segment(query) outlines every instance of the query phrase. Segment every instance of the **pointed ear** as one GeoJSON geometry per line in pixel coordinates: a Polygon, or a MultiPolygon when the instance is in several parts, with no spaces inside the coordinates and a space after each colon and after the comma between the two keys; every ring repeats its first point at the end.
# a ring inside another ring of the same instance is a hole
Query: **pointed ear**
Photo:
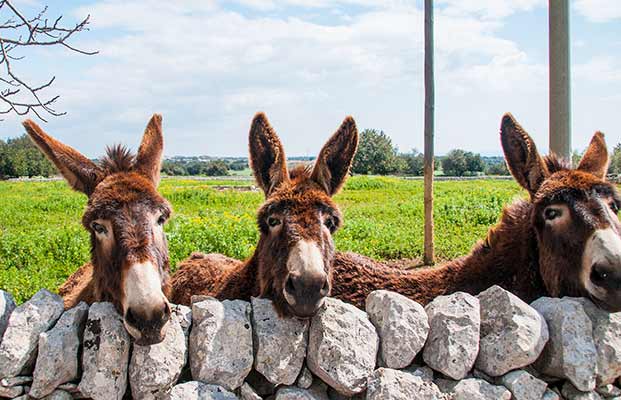
{"type": "Polygon", "coordinates": [[[27,120],[22,123],[28,134],[35,144],[56,167],[73,189],[90,196],[99,182],[104,178],[104,173],[97,165],[77,151],[69,146],[65,145],[46,134],[33,120],[27,120]]]}
{"type": "Polygon", "coordinates": [[[605,179],[608,168],[609,160],[607,147],[605,141],[604,134],[600,132],[596,132],[592,138],[590,144],[582,158],[577,168],[577,169],[594,175],[601,179],[605,179]]]}
{"type": "Polygon", "coordinates": [[[537,151],[534,141],[519,124],[509,112],[503,116],[500,133],[502,146],[509,169],[511,173],[518,183],[532,195],[536,193],[542,182],[550,175],[544,161],[537,151]]]}
{"type": "Polygon", "coordinates": [[[318,156],[312,171],[311,178],[321,185],[328,195],[332,196],[338,192],[346,180],[358,146],[358,131],[354,120],[351,116],[347,116],[338,129],[326,143],[323,147],[318,156]]]}
{"type": "Polygon", "coordinates": [[[159,114],[154,114],[148,123],[146,128],[136,157],[135,170],[149,179],[157,186],[160,180],[160,174],[162,159],[163,147],[162,116],[159,114]]]}
{"type": "Polygon", "coordinates": [[[257,183],[263,190],[267,196],[277,187],[284,182],[289,181],[289,177],[284,150],[279,138],[269,123],[264,113],[261,112],[256,114],[253,119],[249,134],[249,142],[250,164],[255,176],[257,183]]]}

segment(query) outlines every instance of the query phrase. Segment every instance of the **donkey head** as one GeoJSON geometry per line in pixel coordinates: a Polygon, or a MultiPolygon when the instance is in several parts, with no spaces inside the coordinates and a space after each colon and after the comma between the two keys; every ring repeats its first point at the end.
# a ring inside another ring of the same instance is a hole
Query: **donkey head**
{"type": "Polygon", "coordinates": [[[540,157],[532,139],[509,113],[503,117],[501,129],[501,140],[508,166],[517,182],[529,192],[532,205],[530,219],[537,237],[539,269],[547,290],[554,296],[588,296],[599,306],[610,311],[621,311],[621,226],[617,214],[621,203],[621,199],[615,186],[605,181],[608,164],[608,155],[603,133],[595,133],[588,148],[578,166],[572,169],[554,156],[540,157]]]}
{"type": "Polygon", "coordinates": [[[107,149],[107,156],[97,165],[72,148],[59,142],[45,133],[37,124],[30,120],[23,122],[27,132],[42,152],[49,158],[72,187],[88,196],[87,208],[81,221],[91,235],[91,260],[93,267],[93,283],[96,301],[111,301],[124,318],[124,323],[128,331],[136,340],[136,344],[154,344],[163,340],[165,327],[171,312],[166,296],[169,289],[169,261],[166,240],[163,227],[171,212],[171,205],[156,191],[159,183],[163,143],[161,116],[156,114],[152,117],[147,126],[137,155],[133,155],[126,149],[120,146],[107,149]]]}
{"type": "Polygon", "coordinates": [[[307,318],[314,315],[330,292],[332,264],[335,250],[332,236],[341,224],[342,216],[332,198],[340,189],[346,180],[358,143],[358,134],[353,118],[347,117],[339,128],[323,147],[313,167],[298,167],[288,172],[283,146],[263,113],[258,113],[253,120],[249,136],[250,162],[258,184],[266,194],[266,200],[258,213],[258,222],[260,237],[256,253],[258,265],[258,278],[261,296],[272,298],[276,308],[281,315],[294,315],[300,318],[307,318]]]}

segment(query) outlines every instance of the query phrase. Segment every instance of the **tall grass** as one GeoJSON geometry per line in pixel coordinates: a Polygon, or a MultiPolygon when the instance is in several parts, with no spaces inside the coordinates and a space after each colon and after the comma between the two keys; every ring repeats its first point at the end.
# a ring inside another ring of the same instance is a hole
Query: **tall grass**
{"type": "MultiPolygon", "coordinates": [[[[79,266],[89,260],[89,238],[80,221],[86,202],[86,196],[71,191],[64,182],[0,182],[0,288],[10,291],[20,303],[42,287],[54,290],[79,266]]],[[[163,180],[160,191],[173,204],[174,216],[166,226],[172,266],[194,251],[217,252],[242,260],[252,254],[258,237],[255,214],[263,199],[262,192],[223,190],[213,188],[222,185],[252,185],[251,181],[199,181],[176,178],[163,180]]],[[[344,226],[335,236],[337,250],[355,252],[381,259],[418,258],[422,255],[423,209],[422,181],[409,181],[387,177],[352,177],[336,199],[345,215],[344,226]]],[[[466,254],[475,242],[484,236],[489,226],[497,221],[503,205],[524,194],[515,183],[508,181],[468,181],[464,182],[437,182],[435,189],[436,252],[440,259],[449,259],[466,254]]]]}

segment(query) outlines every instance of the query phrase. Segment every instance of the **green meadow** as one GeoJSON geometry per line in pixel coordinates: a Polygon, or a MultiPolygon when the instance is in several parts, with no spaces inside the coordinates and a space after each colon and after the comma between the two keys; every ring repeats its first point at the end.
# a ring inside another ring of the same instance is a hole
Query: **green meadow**
{"type": "MultiPolygon", "coordinates": [[[[20,303],[43,287],[54,291],[74,270],[89,259],[89,236],[80,221],[86,202],[85,195],[71,191],[63,181],[33,182],[4,182],[0,183],[0,288],[11,292],[20,303]]],[[[217,252],[240,259],[248,257],[253,251],[258,237],[255,213],[263,198],[262,192],[222,188],[229,186],[250,186],[254,182],[247,180],[194,180],[179,178],[169,178],[162,181],[160,192],[173,204],[174,214],[166,226],[172,266],[194,251],[217,252]]],[[[355,252],[379,259],[419,259],[423,254],[423,182],[418,180],[406,180],[394,177],[369,177],[357,176],[351,178],[336,199],[344,214],[344,226],[335,236],[337,250],[355,252]]],[[[504,205],[525,194],[513,181],[476,181],[437,182],[435,188],[435,209],[436,255],[441,261],[466,254],[476,241],[484,237],[489,227],[497,222],[504,205]]]]}

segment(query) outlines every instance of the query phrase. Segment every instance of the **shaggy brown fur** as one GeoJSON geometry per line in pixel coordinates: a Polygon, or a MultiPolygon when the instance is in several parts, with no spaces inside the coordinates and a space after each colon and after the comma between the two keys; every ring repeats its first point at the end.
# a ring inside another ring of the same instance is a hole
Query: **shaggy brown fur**
{"type": "MultiPolygon", "coordinates": [[[[596,133],[579,166],[573,169],[553,155],[544,158],[540,156],[532,139],[514,119],[509,113],[503,117],[501,128],[501,140],[508,165],[514,177],[530,194],[530,200],[519,200],[504,209],[499,223],[488,232],[486,239],[478,243],[468,255],[439,266],[407,271],[354,253],[336,253],[332,265],[331,295],[362,308],[368,294],[373,290],[386,289],[401,293],[425,305],[438,296],[461,291],[477,294],[493,285],[504,287],[528,302],[544,295],[559,296],[590,296],[580,279],[585,242],[594,230],[612,226],[617,232],[621,231],[618,219],[610,217],[609,206],[615,215],[621,202],[614,186],[604,181],[608,158],[603,134],[596,133]],[[570,222],[565,226],[553,227],[546,223],[546,208],[560,204],[568,206],[571,212],[570,222]]],[[[259,272],[238,261],[227,258],[223,264],[218,260],[206,263],[188,261],[186,269],[181,271],[180,276],[192,275],[193,285],[189,291],[203,292],[223,298],[247,298],[261,293],[257,290],[259,272]],[[220,292],[221,287],[231,287],[235,290],[220,292]]],[[[594,299],[597,304],[609,310],[619,310],[621,306],[617,292],[607,299],[594,299]]]]}
{"type": "Polygon", "coordinates": [[[104,301],[112,302],[128,323],[142,332],[142,340],[148,342],[158,341],[161,328],[171,314],[164,297],[161,304],[153,305],[157,310],[125,310],[123,304],[126,297],[124,281],[129,267],[134,264],[149,262],[157,268],[164,294],[169,293],[169,261],[166,239],[162,230],[154,231],[156,223],[162,225],[171,213],[171,206],[157,191],[163,144],[161,124],[161,116],[155,114],[148,123],[137,157],[122,146],[108,148],[106,157],[97,165],[73,149],[57,141],[43,132],[39,126],[30,120],[23,122],[26,130],[35,143],[54,164],[74,189],[85,193],[89,198],[82,220],[83,225],[91,234],[91,262],[79,268],[59,289],[67,308],[72,307],[82,300],[87,302],[104,301]]]}
{"type": "MultiPolygon", "coordinates": [[[[619,207],[620,200],[614,186],[604,181],[608,157],[602,133],[596,133],[579,166],[574,170],[553,155],[543,158],[539,154],[532,139],[508,113],[502,120],[501,139],[507,162],[514,177],[530,193],[530,201],[520,200],[505,208],[498,225],[490,229],[486,239],[478,243],[469,254],[440,266],[408,271],[400,271],[368,258],[349,253],[337,254],[333,268],[333,296],[362,307],[368,294],[373,290],[386,289],[401,293],[424,305],[438,296],[461,291],[477,294],[493,285],[499,285],[529,302],[541,296],[579,296],[592,297],[581,280],[583,253],[586,241],[596,229],[604,229],[611,226],[619,232],[619,222],[615,215],[619,207]],[[553,226],[546,222],[546,207],[564,205],[571,211],[567,225],[553,226]]],[[[599,306],[614,311],[621,309],[618,294],[612,293],[608,299],[593,299],[599,306]]]]}
{"type": "Polygon", "coordinates": [[[283,146],[264,114],[260,113],[254,117],[249,136],[251,163],[258,184],[265,192],[266,200],[258,212],[257,220],[260,232],[260,238],[254,255],[245,263],[215,255],[194,255],[181,263],[171,281],[173,289],[172,301],[188,305],[193,294],[209,295],[222,299],[248,299],[252,296],[272,297],[276,308],[281,315],[295,315],[299,317],[308,317],[315,313],[328,293],[334,249],[332,235],[340,225],[342,217],[338,208],[331,198],[341,187],[348,173],[358,142],[358,135],[354,120],[348,116],[337,131],[323,147],[313,168],[300,166],[288,173],[283,146]],[[311,243],[319,250],[322,273],[309,268],[300,275],[293,274],[289,261],[290,254],[300,242],[311,243]],[[289,294],[296,301],[288,300],[285,293],[289,294]]]}

